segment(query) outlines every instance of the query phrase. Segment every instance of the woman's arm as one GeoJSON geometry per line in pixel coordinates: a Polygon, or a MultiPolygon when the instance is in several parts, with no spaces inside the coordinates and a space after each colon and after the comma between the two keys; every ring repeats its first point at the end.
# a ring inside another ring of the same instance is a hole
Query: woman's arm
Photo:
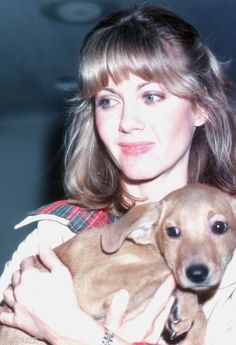
{"type": "MultiPolygon", "coordinates": [[[[98,345],[103,343],[105,328],[84,312],[78,306],[73,287],[72,278],[69,271],[57,257],[53,251],[48,249],[41,252],[40,257],[42,262],[48,270],[44,272],[37,269],[34,265],[34,260],[32,257],[23,261],[19,271],[15,272],[12,277],[12,285],[5,291],[4,296],[5,301],[12,309],[12,313],[4,312],[0,313],[0,322],[23,330],[33,336],[46,341],[53,345],[67,345],[71,344],[90,345],[98,345]]],[[[116,334],[112,341],[112,345],[123,345],[139,341],[143,342],[157,343],[169,313],[173,300],[171,296],[175,284],[173,278],[169,277],[158,290],[152,301],[150,302],[145,311],[134,319],[126,322],[123,321],[126,309],[128,305],[128,293],[124,290],[119,291],[114,297],[107,315],[105,325],[107,328],[116,334]]]]}
{"type": "Polygon", "coordinates": [[[65,242],[75,235],[66,225],[59,223],[59,221],[43,219],[36,223],[36,226],[24,240],[19,244],[17,248],[13,254],[11,259],[6,263],[3,271],[0,277],[0,303],[3,299],[3,293],[11,282],[11,278],[13,273],[18,270],[23,259],[33,255],[37,255],[39,251],[39,247],[47,247],[54,248],[65,242]]]}

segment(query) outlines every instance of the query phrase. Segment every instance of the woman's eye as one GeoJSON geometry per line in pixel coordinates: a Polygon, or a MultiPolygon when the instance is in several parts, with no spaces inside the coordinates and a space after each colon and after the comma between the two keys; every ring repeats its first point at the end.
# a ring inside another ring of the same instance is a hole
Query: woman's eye
{"type": "Polygon", "coordinates": [[[152,104],[157,102],[163,99],[164,97],[164,96],[160,94],[156,94],[152,93],[153,94],[146,94],[144,97],[145,102],[148,104],[152,104]]]}
{"type": "Polygon", "coordinates": [[[118,102],[117,100],[110,98],[103,98],[99,100],[98,99],[97,105],[102,108],[105,109],[111,108],[111,107],[115,106],[118,102]]]}

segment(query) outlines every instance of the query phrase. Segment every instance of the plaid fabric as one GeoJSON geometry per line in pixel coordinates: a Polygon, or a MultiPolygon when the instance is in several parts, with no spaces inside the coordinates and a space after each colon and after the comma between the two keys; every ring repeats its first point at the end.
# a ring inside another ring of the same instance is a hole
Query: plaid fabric
{"type": "Polygon", "coordinates": [[[113,215],[106,212],[102,210],[88,210],[84,209],[77,205],[70,204],[69,200],[59,200],[61,201],[54,202],[40,208],[29,213],[28,215],[32,216],[37,215],[48,215],[48,214],[57,216],[61,218],[67,219],[69,221],[68,226],[70,230],[76,233],[89,228],[96,227],[104,225],[115,222],[119,217],[113,215]]]}

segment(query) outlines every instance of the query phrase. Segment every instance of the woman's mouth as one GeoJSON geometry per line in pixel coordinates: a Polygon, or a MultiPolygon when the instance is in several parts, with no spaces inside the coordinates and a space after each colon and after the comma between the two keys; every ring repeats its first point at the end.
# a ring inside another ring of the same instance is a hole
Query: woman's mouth
{"type": "Polygon", "coordinates": [[[136,156],[144,154],[151,150],[154,144],[151,142],[132,142],[134,143],[128,142],[122,142],[118,144],[122,152],[127,155],[132,156],[136,156]]]}

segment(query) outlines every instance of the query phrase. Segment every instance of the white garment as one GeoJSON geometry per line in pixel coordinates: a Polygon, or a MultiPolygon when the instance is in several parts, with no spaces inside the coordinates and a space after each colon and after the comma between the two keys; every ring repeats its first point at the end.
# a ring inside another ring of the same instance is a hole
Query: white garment
{"type": "Polygon", "coordinates": [[[70,222],[66,219],[62,218],[50,214],[48,215],[44,215],[30,216],[26,218],[20,223],[15,226],[15,230],[16,229],[36,221],[36,228],[28,235],[24,241],[22,241],[16,250],[13,254],[11,260],[6,263],[2,274],[0,278],[0,304],[3,299],[3,292],[8,286],[11,282],[11,277],[14,272],[19,269],[20,264],[23,259],[30,256],[38,254],[40,247],[47,247],[54,248],[70,239],[76,235],[66,225],[70,222]]]}
{"type": "MultiPolygon", "coordinates": [[[[220,286],[216,294],[208,301],[203,306],[208,321],[206,339],[206,345],[236,345],[236,266],[236,251],[233,257],[227,268],[220,286]]],[[[15,227],[17,228],[36,221],[37,226],[36,227],[17,248],[10,261],[6,263],[2,276],[0,278],[0,301],[2,301],[2,296],[3,292],[11,282],[12,273],[18,269],[21,261],[26,257],[37,254],[40,246],[54,248],[71,238],[75,235],[67,226],[69,222],[65,219],[50,214],[48,215],[40,215],[28,217],[15,227]]]]}

